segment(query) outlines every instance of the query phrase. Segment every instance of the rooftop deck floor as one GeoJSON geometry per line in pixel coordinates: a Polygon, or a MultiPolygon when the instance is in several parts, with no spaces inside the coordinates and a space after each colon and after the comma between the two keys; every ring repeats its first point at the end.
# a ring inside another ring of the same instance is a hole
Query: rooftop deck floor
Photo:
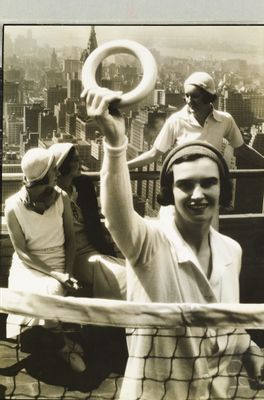
{"type": "MultiPolygon", "coordinates": [[[[0,375],[0,399],[43,399],[56,400],[61,399],[65,400],[74,399],[79,399],[104,400],[113,399],[113,395],[120,388],[122,381],[122,377],[112,374],[108,378],[103,381],[97,389],[86,393],[76,390],[69,390],[65,387],[48,384],[37,379],[32,376],[23,368],[16,376],[6,376],[0,375]]],[[[12,365],[19,361],[28,356],[28,354],[17,351],[17,344],[5,340],[0,340],[0,351],[1,355],[0,362],[0,368],[12,365]]]]}

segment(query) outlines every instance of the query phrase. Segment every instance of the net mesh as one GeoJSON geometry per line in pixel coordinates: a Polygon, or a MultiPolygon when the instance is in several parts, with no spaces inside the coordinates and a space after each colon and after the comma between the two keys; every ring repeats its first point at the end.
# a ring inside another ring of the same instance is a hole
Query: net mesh
{"type": "MultiPolygon", "coordinates": [[[[259,385],[262,377],[257,381],[249,377],[252,366],[246,363],[247,359],[245,355],[252,344],[251,329],[262,332],[264,319],[264,304],[188,304],[134,303],[110,300],[39,295],[0,289],[0,312],[6,315],[9,313],[59,322],[64,333],[78,348],[72,347],[70,354],[78,353],[80,344],[87,369],[82,372],[74,371],[64,359],[57,357],[55,350],[61,346],[61,330],[48,330],[38,326],[24,331],[23,326],[18,340],[4,338],[0,343],[0,398],[13,399],[116,399],[130,400],[143,399],[150,400],[169,399],[177,400],[264,399],[264,392],[259,385]],[[128,344],[130,356],[127,364],[126,344],[128,344]],[[125,377],[124,372],[127,365],[125,377]]],[[[262,363],[262,355],[258,352],[255,356],[262,363]]]]}

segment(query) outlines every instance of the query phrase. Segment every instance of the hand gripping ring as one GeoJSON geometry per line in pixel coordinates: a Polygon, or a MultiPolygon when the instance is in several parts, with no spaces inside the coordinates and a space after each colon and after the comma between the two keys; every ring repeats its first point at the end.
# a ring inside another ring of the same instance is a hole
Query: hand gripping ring
{"type": "Polygon", "coordinates": [[[132,90],[122,95],[119,105],[120,107],[134,104],[140,101],[144,98],[154,89],[157,76],[157,66],[154,58],[150,51],[140,44],[134,41],[128,40],[113,40],[115,41],[110,41],[96,48],[87,58],[82,69],[82,82],[85,89],[99,87],[95,77],[96,71],[99,65],[107,56],[120,53],[130,54],[136,56],[140,62],[143,69],[143,76],[138,86],[132,90]]]}

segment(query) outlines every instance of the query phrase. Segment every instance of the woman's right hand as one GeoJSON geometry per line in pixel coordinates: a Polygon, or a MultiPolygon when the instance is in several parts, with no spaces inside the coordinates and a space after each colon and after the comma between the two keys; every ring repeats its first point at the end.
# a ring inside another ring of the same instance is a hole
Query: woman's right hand
{"type": "Polygon", "coordinates": [[[64,288],[65,289],[70,292],[74,292],[78,290],[79,289],[79,285],[77,280],[69,275],[69,273],[64,273],[56,271],[52,271],[50,275],[60,283],[64,288]]]}
{"type": "Polygon", "coordinates": [[[117,109],[114,110],[115,112],[111,114],[109,111],[109,107],[115,104],[117,105],[121,98],[122,92],[118,92],[112,91],[106,88],[97,87],[93,89],[86,89],[82,92],[81,97],[86,97],[86,107],[88,116],[94,118],[98,125],[100,129],[102,134],[105,136],[107,141],[111,146],[116,147],[122,146],[124,144],[125,130],[125,124],[123,118],[117,109]]]}
{"type": "Polygon", "coordinates": [[[65,273],[57,271],[51,271],[50,274],[50,276],[57,280],[59,282],[64,286],[69,279],[70,277],[68,273],[65,273]]]}

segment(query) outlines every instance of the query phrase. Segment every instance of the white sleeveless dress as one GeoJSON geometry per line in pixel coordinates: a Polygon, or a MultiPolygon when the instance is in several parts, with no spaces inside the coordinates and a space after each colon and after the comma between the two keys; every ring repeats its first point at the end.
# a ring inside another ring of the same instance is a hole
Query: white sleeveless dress
{"type": "MultiPolygon", "coordinates": [[[[63,226],[63,201],[61,192],[54,204],[42,214],[39,214],[26,208],[23,201],[25,197],[25,188],[22,188],[20,191],[6,200],[6,208],[13,209],[24,234],[29,251],[56,271],[64,272],[65,264],[65,255],[64,244],[65,240],[63,226]]],[[[15,252],[12,259],[12,263],[9,274],[8,289],[30,292],[46,295],[64,295],[64,290],[61,284],[55,279],[29,267],[23,262],[15,252]]],[[[35,325],[44,325],[48,327],[58,326],[58,322],[47,321],[36,318],[27,317],[9,314],[7,320],[7,328],[6,337],[12,337],[17,336],[23,329],[35,325]]]]}

